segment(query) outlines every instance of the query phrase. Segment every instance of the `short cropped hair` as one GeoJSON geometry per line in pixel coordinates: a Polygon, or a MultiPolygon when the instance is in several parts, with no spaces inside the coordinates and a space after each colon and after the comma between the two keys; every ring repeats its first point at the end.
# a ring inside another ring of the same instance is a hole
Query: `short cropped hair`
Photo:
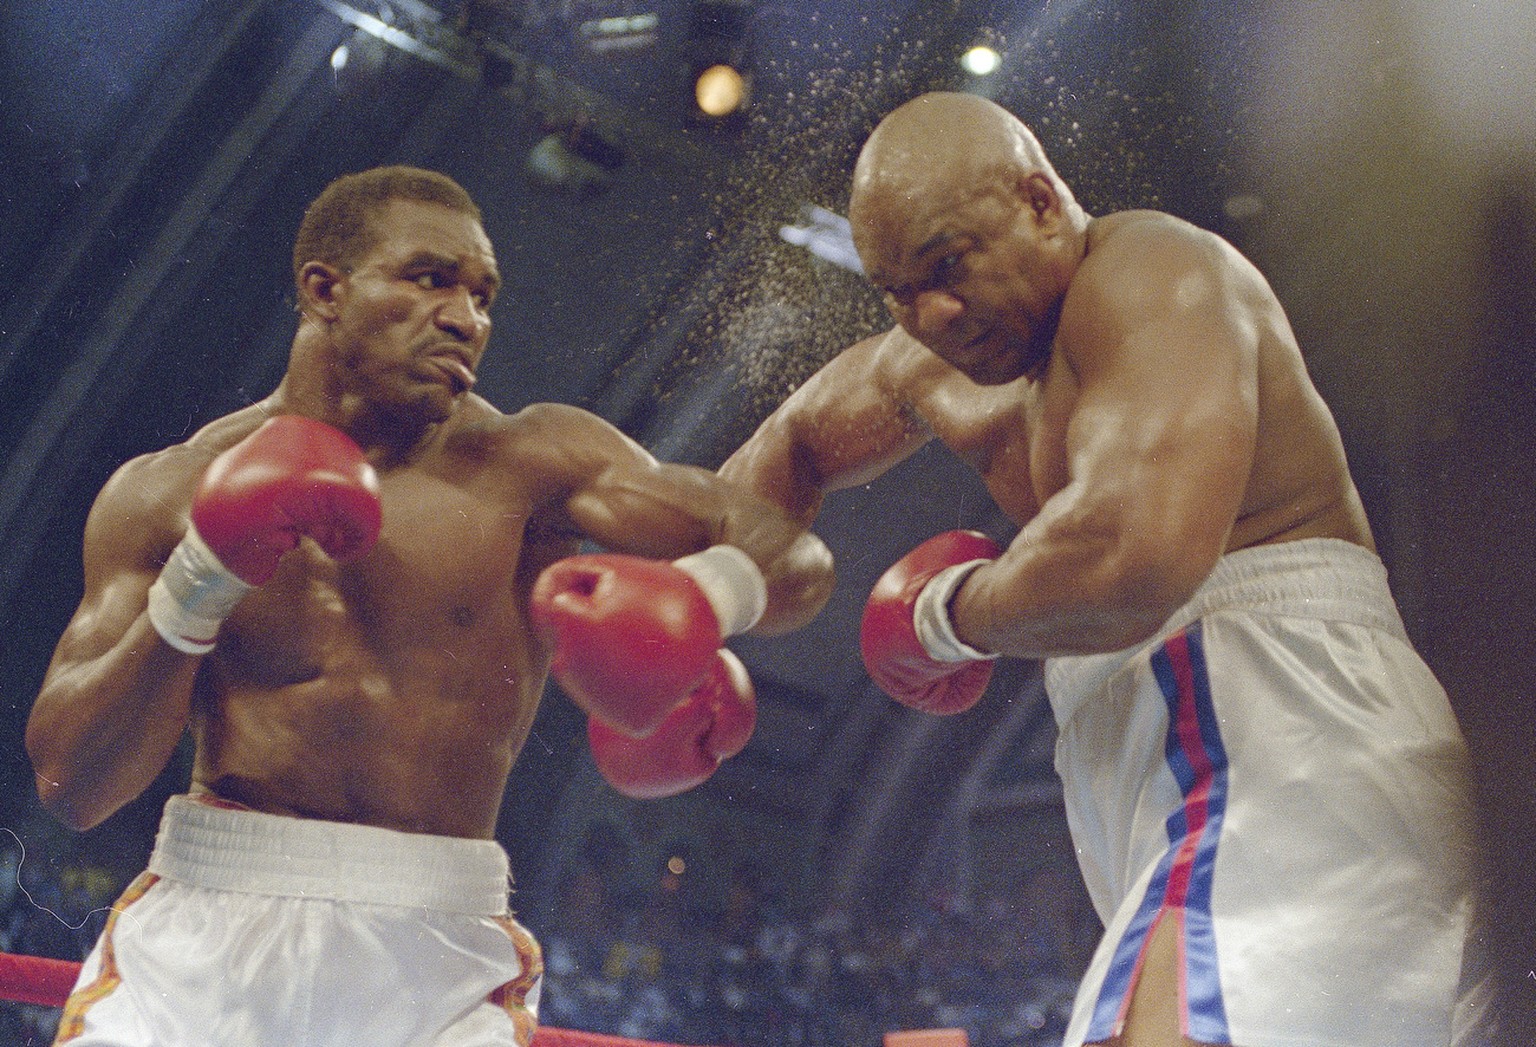
{"type": "Polygon", "coordinates": [[[344,175],[331,182],[307,208],[295,239],[292,262],[295,285],[299,283],[301,270],[309,261],[320,261],[346,271],[375,245],[377,236],[371,219],[390,201],[399,199],[441,205],[481,221],[481,211],[467,191],[450,177],[435,171],[395,164],[344,175]]]}

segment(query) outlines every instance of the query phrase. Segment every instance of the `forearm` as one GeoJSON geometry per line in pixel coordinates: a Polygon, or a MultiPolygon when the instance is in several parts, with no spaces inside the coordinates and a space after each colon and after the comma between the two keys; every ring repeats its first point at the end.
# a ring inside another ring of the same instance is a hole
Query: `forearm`
{"type": "Polygon", "coordinates": [[[50,669],[27,725],[26,742],[42,804],[62,821],[80,830],[93,826],[139,795],[164,768],[188,725],[193,680],[200,660],[166,646],[144,615],[138,617],[114,646],[93,658],[74,659],[63,653],[50,669]]]}
{"type": "Polygon", "coordinates": [[[883,333],[850,347],[810,378],[761,423],[756,431],[719,469],[721,476],[780,506],[807,527],[815,518],[827,493],[869,483],[917,451],[933,435],[912,404],[904,376],[913,369],[913,361],[927,361],[928,352],[908,339],[892,341],[883,333]]]}
{"type": "Polygon", "coordinates": [[[824,493],[820,474],[814,467],[814,455],[790,436],[787,423],[775,417],[770,419],[750,440],[730,456],[718,471],[722,478],[779,507],[803,525],[809,527],[820,511],[824,493]]]}
{"type": "Polygon", "coordinates": [[[1141,534],[1117,516],[1094,518],[1046,511],[1023,529],[1003,556],[974,570],[949,603],[956,636],[976,649],[1012,657],[1035,658],[1102,653],[1128,647],[1149,637],[1193,592],[1210,565],[1192,567],[1177,545],[1141,534]]]}
{"type": "Polygon", "coordinates": [[[686,465],[651,463],[638,468],[615,468],[566,503],[576,532],[606,549],[650,558],[674,560],[713,545],[735,546],[754,562],[767,588],[767,606],[753,631],[769,634],[795,628],[810,620],[825,602],[833,586],[831,556],[822,542],[776,506],[702,468],[686,465]]]}

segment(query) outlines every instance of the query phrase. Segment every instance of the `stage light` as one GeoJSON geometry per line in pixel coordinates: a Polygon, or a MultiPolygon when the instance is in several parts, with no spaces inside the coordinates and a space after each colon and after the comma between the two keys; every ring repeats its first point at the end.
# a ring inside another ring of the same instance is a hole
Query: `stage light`
{"type": "Polygon", "coordinates": [[[368,92],[376,88],[383,80],[393,58],[390,47],[370,30],[359,28],[333,50],[329,60],[333,83],[338,93],[347,96],[368,92]]]}
{"type": "Polygon", "coordinates": [[[690,12],[688,35],[685,44],[692,95],[691,109],[694,122],[721,125],[738,125],[750,101],[751,87],[750,58],[750,27],[753,10],[747,0],[695,0],[690,12]]]}
{"type": "Polygon", "coordinates": [[[962,68],[971,75],[979,77],[989,75],[997,70],[1001,64],[1001,56],[996,50],[989,46],[983,45],[977,45],[968,49],[961,57],[962,68]]]}
{"type": "Polygon", "coordinates": [[[695,101],[700,111],[711,117],[725,117],[740,109],[745,99],[746,85],[742,73],[728,65],[718,63],[702,71],[695,80],[695,101]]]}

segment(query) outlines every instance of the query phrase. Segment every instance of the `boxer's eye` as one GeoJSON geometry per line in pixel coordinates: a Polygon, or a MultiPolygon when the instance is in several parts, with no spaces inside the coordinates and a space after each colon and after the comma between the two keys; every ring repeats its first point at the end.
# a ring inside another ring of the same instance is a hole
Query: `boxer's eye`
{"type": "Polygon", "coordinates": [[[961,264],[961,254],[946,255],[936,263],[928,283],[931,288],[946,288],[952,286],[960,277],[962,273],[961,264]]]}
{"type": "Polygon", "coordinates": [[[946,289],[950,288],[963,276],[962,263],[962,254],[956,253],[944,256],[937,261],[926,277],[918,283],[883,287],[883,292],[892,303],[902,307],[910,307],[915,301],[918,295],[926,291],[946,289]]]}

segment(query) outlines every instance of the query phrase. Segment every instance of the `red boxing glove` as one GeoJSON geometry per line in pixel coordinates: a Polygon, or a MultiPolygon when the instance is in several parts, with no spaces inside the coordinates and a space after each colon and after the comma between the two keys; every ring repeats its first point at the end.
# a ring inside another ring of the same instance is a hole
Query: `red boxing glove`
{"type": "Polygon", "coordinates": [[[312,538],[331,556],[341,561],[363,555],[375,544],[382,524],[377,474],[352,439],[333,427],[303,416],[276,416],[213,460],[192,499],[191,524],[148,594],[148,618],[168,644],[186,653],[202,654],[212,650],[220,624],[250,589],[271,579],[282,556],[304,537],[312,538]]]}
{"type": "Polygon", "coordinates": [[[375,543],[382,523],[377,475],[358,447],[346,434],[326,424],[301,416],[276,416],[212,462],[191,504],[191,519],[203,541],[229,571],[250,585],[262,585],[274,574],[282,555],[296,546],[302,537],[312,538],[333,558],[341,562],[365,554],[375,543]]]}
{"type": "Polygon", "coordinates": [[[723,647],[717,651],[714,667],[701,684],[667,715],[655,731],[639,739],[611,728],[595,717],[588,719],[588,740],[597,766],[606,781],[621,794],[636,799],[658,799],[682,793],[706,781],[722,762],[743,750],[756,726],[755,693],[746,669],[733,653],[723,647]]]}
{"type": "Polygon", "coordinates": [[[972,569],[1000,555],[1002,548],[985,535],[972,531],[949,531],[928,539],[892,566],[875,585],[865,607],[860,636],[862,657],[872,679],[897,701],[925,712],[944,715],[965,711],[981,699],[993,671],[993,658],[967,648],[955,637],[948,616],[948,600],[972,569]]]}
{"type": "MultiPolygon", "coordinates": [[[[611,726],[635,737],[650,734],[710,671],[726,630],[698,576],[682,568],[689,558],[674,563],[615,553],[596,553],[570,557],[548,566],[535,584],[530,603],[535,629],[552,650],[551,675],[582,710],[611,726]]],[[[739,550],[731,550],[735,557],[747,559],[739,550]]]]}

